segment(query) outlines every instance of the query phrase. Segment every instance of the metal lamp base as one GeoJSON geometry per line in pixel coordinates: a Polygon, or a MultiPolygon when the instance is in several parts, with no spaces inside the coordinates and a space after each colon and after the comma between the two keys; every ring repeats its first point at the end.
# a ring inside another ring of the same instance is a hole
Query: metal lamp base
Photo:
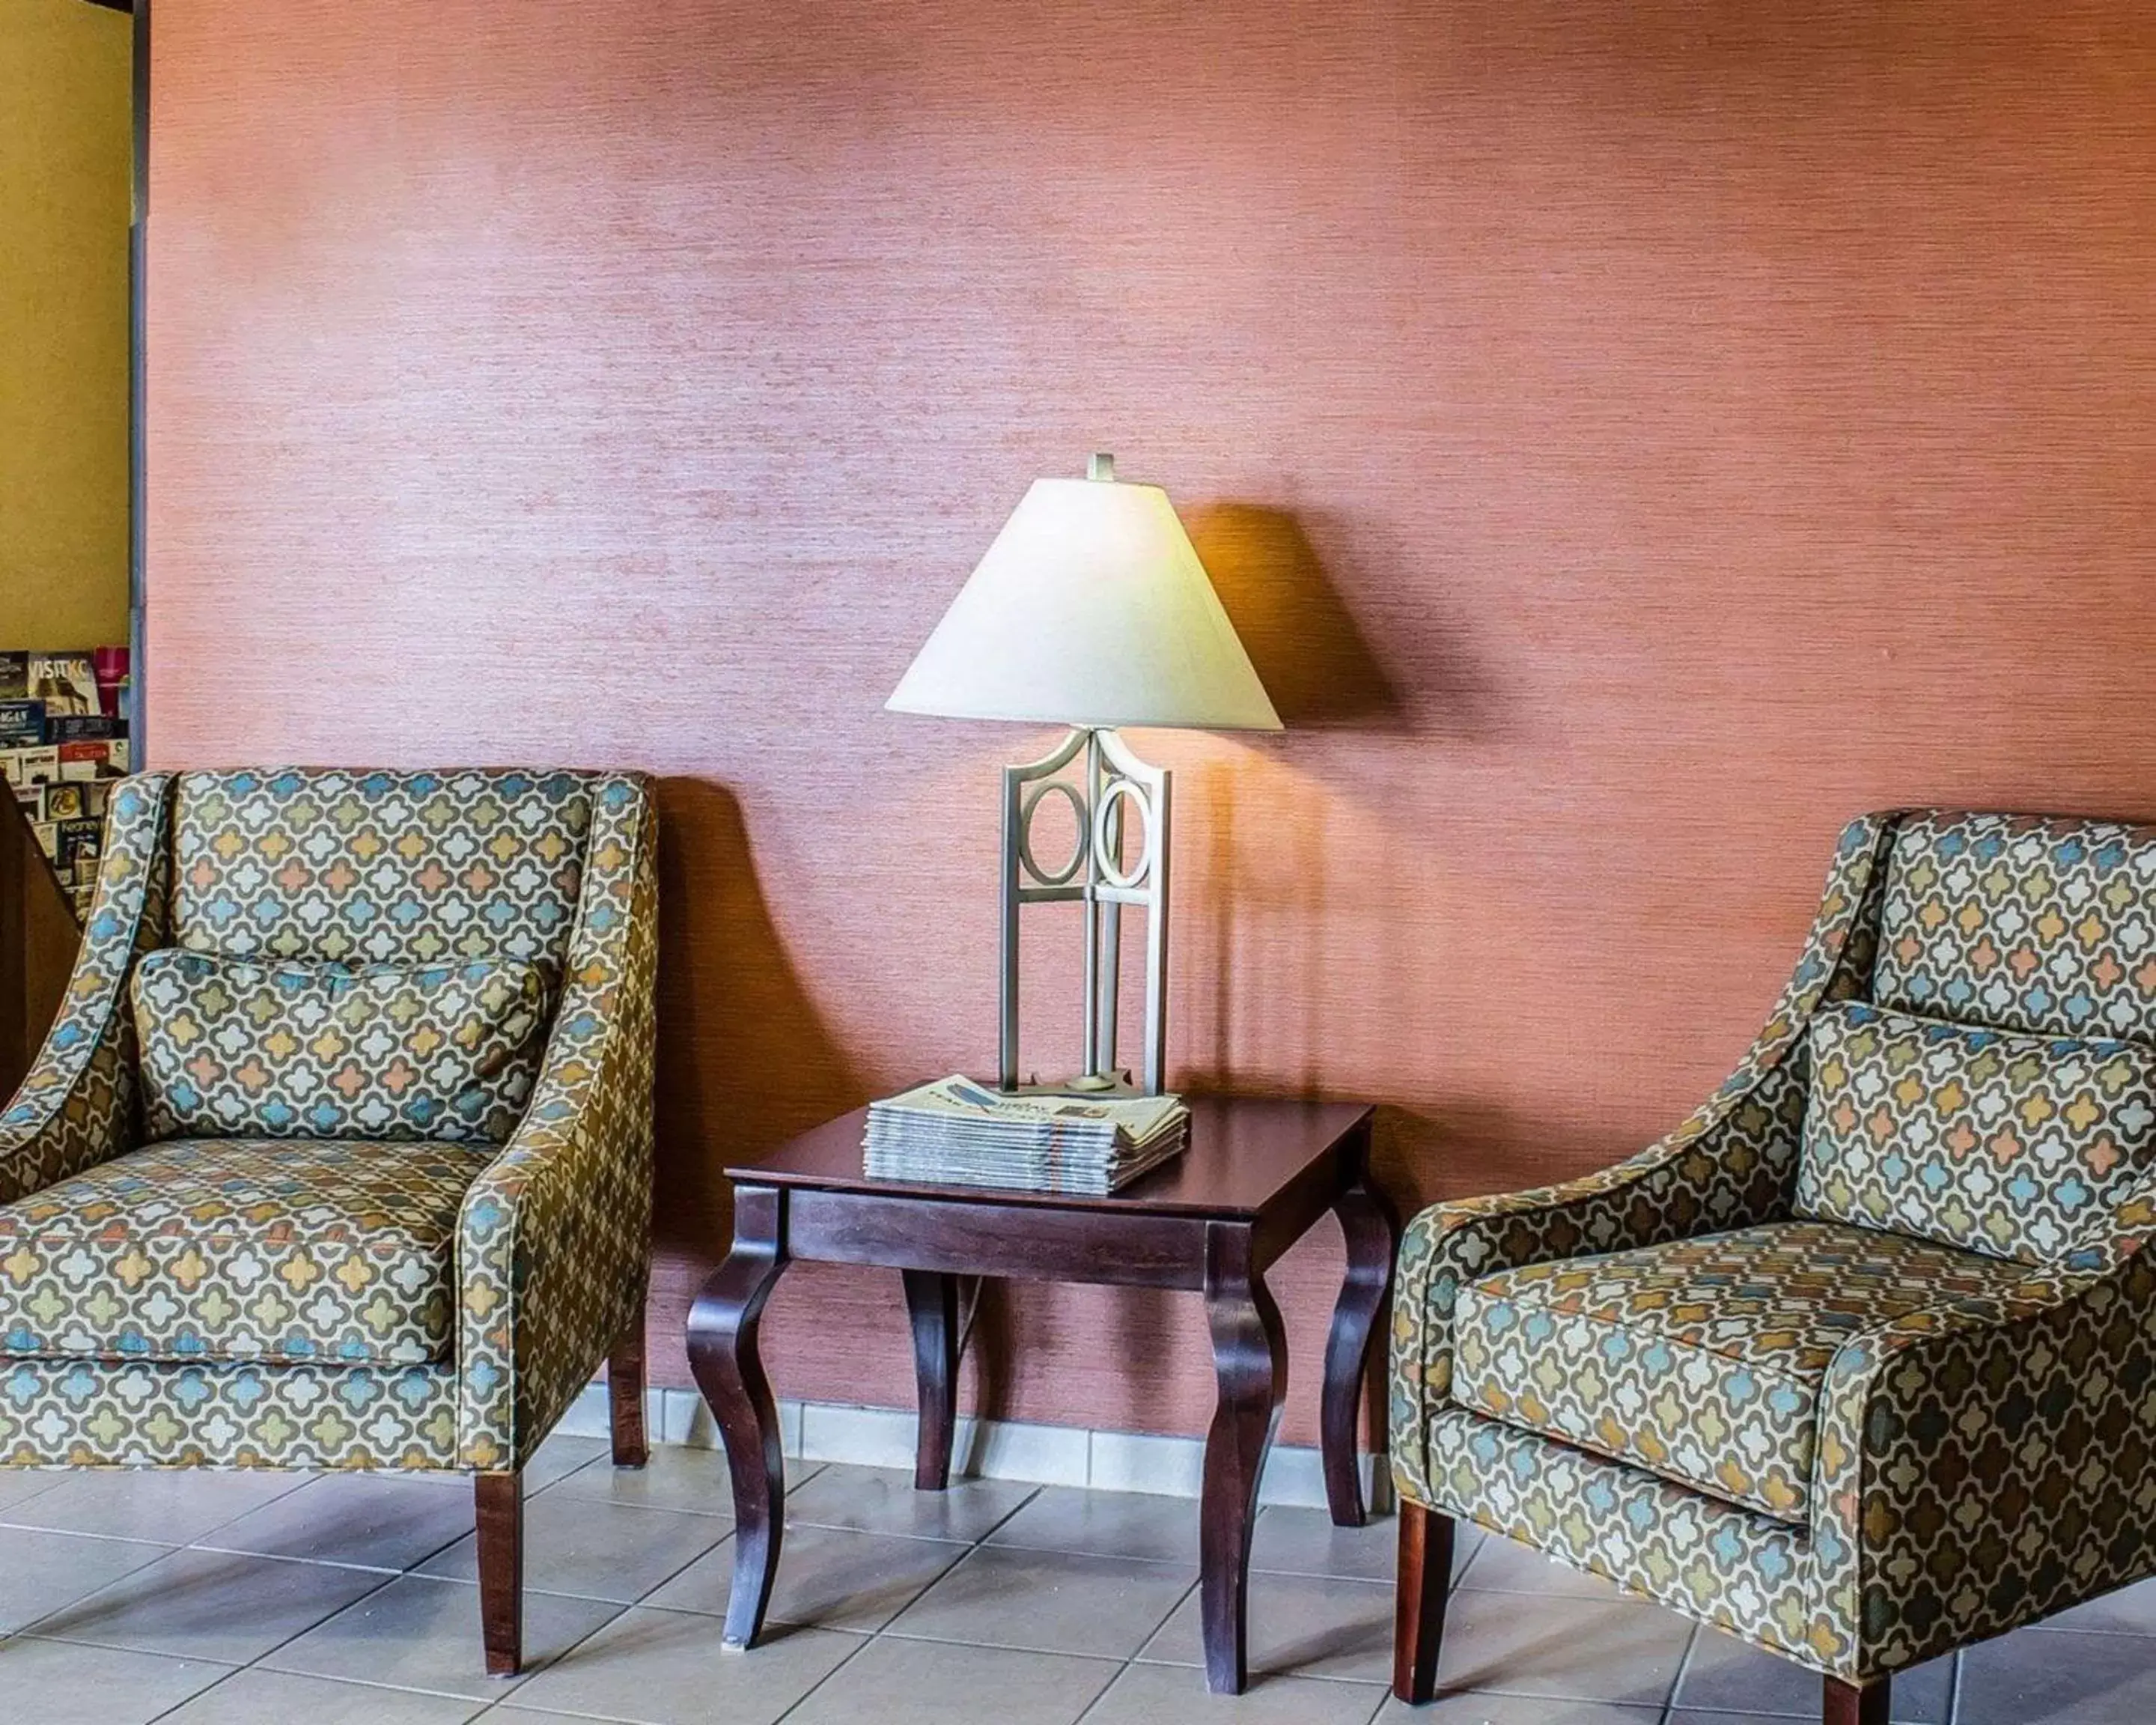
{"type": "Polygon", "coordinates": [[[1129,1077],[1116,1070],[1122,910],[1128,906],[1147,912],[1143,1092],[1159,1095],[1164,1082],[1167,936],[1171,829],[1171,774],[1140,760],[1112,729],[1078,727],[1041,760],[1004,768],[1002,829],[1000,1085],[1006,1091],[1019,1089],[1019,911],[1028,903],[1075,901],[1084,906],[1086,1010],[1081,1075],[1058,1087],[1091,1094],[1128,1087],[1129,1077]],[[1077,822],[1077,839],[1070,857],[1056,870],[1042,869],[1029,842],[1033,819],[1044,798],[1052,794],[1066,799],[1077,822]],[[1126,858],[1126,814],[1134,809],[1142,826],[1142,845],[1135,862],[1126,858]],[[1059,775],[1083,757],[1075,778],[1059,775]]]}
{"type": "Polygon", "coordinates": [[[1086,1073],[1070,1079],[1065,1087],[1074,1091],[1087,1093],[1106,1092],[1122,1087],[1124,1081],[1119,1075],[1096,1073],[1086,1073]]]}

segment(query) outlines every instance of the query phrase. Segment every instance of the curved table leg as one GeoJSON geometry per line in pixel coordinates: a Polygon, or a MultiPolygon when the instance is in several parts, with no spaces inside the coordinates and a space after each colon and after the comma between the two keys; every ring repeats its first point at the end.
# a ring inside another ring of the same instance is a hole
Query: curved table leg
{"type": "Polygon", "coordinates": [[[1337,1198],[1333,1207],[1347,1245],[1347,1271],[1334,1312],[1326,1354],[1321,1418],[1322,1454],[1331,1518],[1339,1527],[1360,1527],[1367,1517],[1357,1452],[1359,1418],[1364,1401],[1368,1361],[1391,1283],[1398,1232],[1397,1219],[1384,1197],[1368,1183],[1366,1175],[1337,1198]]]}
{"type": "Polygon", "coordinates": [[[734,1577],[723,1633],[724,1645],[747,1649],[760,1633],[781,1551],[783,1509],[783,1448],[776,1406],[757,1350],[759,1317],[787,1260],[784,1240],[784,1193],[778,1189],[743,1187],[735,1193],[735,1239],[728,1257],[700,1291],[689,1318],[687,1350],[693,1374],[719,1425],[729,1464],[736,1519],[734,1577]]]}
{"type": "Polygon", "coordinates": [[[1252,1239],[1248,1226],[1209,1224],[1204,1291],[1218,1380],[1218,1401],[1205,1446],[1201,1494],[1200,1604],[1208,1687],[1216,1693],[1240,1693],[1245,1687],[1248,1566],[1260,1479],[1287,1384],[1286,1348],[1278,1308],[1251,1262],[1252,1239]]]}
{"type": "Polygon", "coordinates": [[[962,1328],[962,1298],[969,1279],[926,1271],[907,1270],[901,1271],[913,1339],[917,1391],[918,1419],[915,1489],[940,1491],[947,1489],[955,1427],[958,1370],[964,1338],[962,1328]]]}

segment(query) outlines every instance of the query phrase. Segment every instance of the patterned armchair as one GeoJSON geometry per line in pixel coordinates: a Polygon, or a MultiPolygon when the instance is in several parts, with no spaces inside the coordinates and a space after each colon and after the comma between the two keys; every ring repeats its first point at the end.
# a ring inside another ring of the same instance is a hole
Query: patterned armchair
{"type": "Polygon", "coordinates": [[[100,881],[64,1007],[0,1126],[0,1457],[10,1466],[442,1470],[473,1476],[488,1670],[511,1673],[521,1659],[521,1467],[603,1358],[608,1360],[617,1464],[642,1464],[641,1386],[651,1177],[655,824],[646,783],[635,776],[562,772],[357,773],[283,770],[137,776],[115,790],[100,881]]]}
{"type": "Polygon", "coordinates": [[[1394,1469],[1403,1502],[1395,1692],[1413,1702],[1433,1695],[1455,1516],[1467,1519],[1822,1673],[1829,1725],[1884,1725],[1892,1673],[2156,1573],[2156,1262],[2141,1249],[2156,1220],[2156,829],[1994,815],[1918,813],[1864,817],[1845,829],[1804,954],[1763,1032],[1717,1095],[1666,1138],[1623,1165],[1559,1187],[1432,1207],[1406,1230],[1397,1285],[1391,1376],[1394,1469]]]}

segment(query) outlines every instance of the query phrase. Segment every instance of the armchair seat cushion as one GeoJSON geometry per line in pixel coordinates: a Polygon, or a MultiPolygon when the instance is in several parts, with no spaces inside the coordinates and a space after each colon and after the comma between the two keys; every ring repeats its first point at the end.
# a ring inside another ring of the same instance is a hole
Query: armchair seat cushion
{"type": "Polygon", "coordinates": [[[463,1194],[499,1152],[492,1144],[214,1138],[171,1140],[121,1155],[0,1209],[0,1354],[18,1357],[176,1362],[259,1360],[337,1364],[432,1363],[449,1357],[455,1323],[452,1259],[463,1194]]]}
{"type": "Polygon", "coordinates": [[[1869,1332],[1924,1311],[1992,1310],[2031,1273],[2025,1266],[1933,1243],[1825,1221],[1779,1222],[1607,1255],[1529,1265],[1462,1284],[1456,1298],[1452,1397],[1460,1405],[1794,1523],[1809,1520],[1820,1388],[1836,1351],[1869,1332]]]}

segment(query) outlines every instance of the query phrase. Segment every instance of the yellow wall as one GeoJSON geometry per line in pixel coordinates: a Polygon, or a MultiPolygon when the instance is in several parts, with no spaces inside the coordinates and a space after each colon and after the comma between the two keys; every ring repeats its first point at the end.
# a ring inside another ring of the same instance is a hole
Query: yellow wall
{"type": "Polygon", "coordinates": [[[127,234],[130,210],[131,25],[127,15],[79,0],[0,0],[0,647],[78,646],[125,641],[127,631],[127,234]]]}

